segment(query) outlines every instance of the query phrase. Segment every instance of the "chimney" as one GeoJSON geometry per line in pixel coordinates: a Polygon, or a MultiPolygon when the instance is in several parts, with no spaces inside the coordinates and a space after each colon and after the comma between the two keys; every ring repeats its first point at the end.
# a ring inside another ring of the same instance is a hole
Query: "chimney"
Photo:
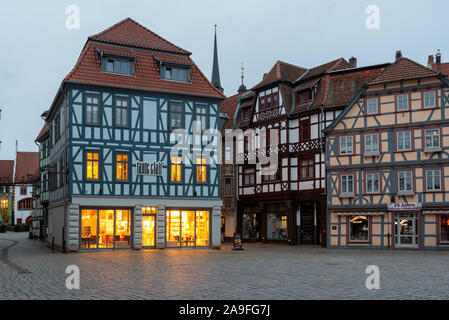
{"type": "Polygon", "coordinates": [[[439,48],[438,51],[436,55],[436,62],[437,64],[441,64],[441,53],[439,48]]]}
{"type": "Polygon", "coordinates": [[[402,56],[402,54],[400,50],[398,50],[397,52],[396,50],[395,62],[397,62],[402,56]]]}
{"type": "Polygon", "coordinates": [[[434,57],[433,55],[429,55],[428,60],[428,66],[430,69],[433,63],[434,65],[434,57]]]}
{"type": "Polygon", "coordinates": [[[349,64],[354,68],[357,68],[357,57],[356,59],[353,55],[349,60],[349,64]]]}

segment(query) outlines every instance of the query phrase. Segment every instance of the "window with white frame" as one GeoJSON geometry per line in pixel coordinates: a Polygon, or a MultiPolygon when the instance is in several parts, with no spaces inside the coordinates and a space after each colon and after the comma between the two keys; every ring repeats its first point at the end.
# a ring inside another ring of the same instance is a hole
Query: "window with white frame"
{"type": "Polygon", "coordinates": [[[442,191],[441,176],[441,170],[426,170],[426,191],[442,191]]]}
{"type": "Polygon", "coordinates": [[[366,107],[367,115],[371,115],[378,114],[379,112],[379,102],[378,98],[370,98],[366,100],[366,107]]]}
{"type": "Polygon", "coordinates": [[[401,194],[408,194],[413,193],[413,172],[411,171],[401,171],[399,172],[398,173],[398,180],[397,178],[398,184],[398,193],[401,194]]]}
{"type": "Polygon", "coordinates": [[[353,195],[354,193],[354,175],[352,174],[348,174],[350,175],[341,175],[340,180],[340,194],[343,195],[353,195]]]}
{"type": "Polygon", "coordinates": [[[423,107],[424,109],[435,108],[436,106],[436,91],[428,91],[423,93],[423,107]]]}
{"type": "Polygon", "coordinates": [[[364,137],[364,153],[368,155],[371,154],[379,154],[379,134],[375,133],[373,134],[366,134],[364,137]]]}
{"type": "Polygon", "coordinates": [[[425,149],[440,149],[441,147],[441,143],[440,129],[438,128],[434,128],[430,129],[425,129],[424,132],[425,145],[425,149]]]}
{"type": "Polygon", "coordinates": [[[397,102],[397,110],[398,112],[407,111],[410,109],[409,102],[409,95],[407,94],[400,94],[402,95],[397,95],[396,100],[397,98],[396,104],[397,102]]]}
{"type": "Polygon", "coordinates": [[[376,194],[380,192],[380,174],[378,173],[367,173],[365,176],[365,184],[366,182],[365,190],[367,194],[376,194]]]}
{"type": "Polygon", "coordinates": [[[342,136],[340,137],[339,138],[339,145],[340,155],[350,155],[354,153],[353,149],[354,145],[353,146],[354,138],[353,136],[342,136]]]}
{"type": "Polygon", "coordinates": [[[412,131],[398,131],[400,132],[396,132],[396,139],[397,147],[397,151],[411,151],[412,149],[412,131]]]}

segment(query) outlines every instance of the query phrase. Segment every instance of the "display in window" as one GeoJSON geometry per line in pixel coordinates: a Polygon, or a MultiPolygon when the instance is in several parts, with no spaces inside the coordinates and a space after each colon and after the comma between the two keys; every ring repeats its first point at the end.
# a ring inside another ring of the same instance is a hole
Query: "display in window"
{"type": "Polygon", "coordinates": [[[286,215],[274,214],[267,214],[267,239],[270,240],[288,240],[287,217],[286,215]]]}
{"type": "Polygon", "coordinates": [[[368,241],[369,239],[369,220],[367,216],[351,216],[349,217],[350,225],[350,241],[368,241]]]}

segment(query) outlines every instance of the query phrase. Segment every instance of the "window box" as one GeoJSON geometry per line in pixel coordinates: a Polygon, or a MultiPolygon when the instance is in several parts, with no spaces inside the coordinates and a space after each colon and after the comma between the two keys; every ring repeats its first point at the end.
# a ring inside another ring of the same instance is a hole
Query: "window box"
{"type": "Polygon", "coordinates": [[[343,192],[345,193],[340,193],[339,197],[342,198],[353,198],[355,197],[355,193],[353,192],[343,192]]]}
{"type": "Polygon", "coordinates": [[[433,153],[440,152],[442,151],[441,147],[435,147],[431,148],[425,148],[424,152],[427,153],[433,153]]]}
{"type": "Polygon", "coordinates": [[[413,190],[404,190],[402,191],[398,191],[397,194],[399,196],[413,196],[415,194],[413,190]]]}
{"type": "Polygon", "coordinates": [[[375,156],[379,156],[380,154],[380,152],[378,151],[370,151],[368,152],[364,152],[364,156],[366,157],[375,156]]]}

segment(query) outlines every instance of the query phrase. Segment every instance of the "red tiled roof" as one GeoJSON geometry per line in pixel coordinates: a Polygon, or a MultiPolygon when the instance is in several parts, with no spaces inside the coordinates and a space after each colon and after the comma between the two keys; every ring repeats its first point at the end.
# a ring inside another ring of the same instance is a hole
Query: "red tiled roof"
{"type": "Polygon", "coordinates": [[[15,177],[15,184],[25,183],[29,183],[34,182],[32,181],[38,177],[36,176],[39,172],[39,152],[17,152],[16,168],[15,177]]]}
{"type": "Polygon", "coordinates": [[[137,49],[127,48],[120,48],[109,45],[98,45],[88,41],[75,66],[65,79],[66,81],[111,86],[116,86],[125,88],[164,92],[176,93],[221,98],[226,97],[219,90],[214,87],[195,64],[189,56],[181,57],[171,56],[137,49]],[[106,73],[102,72],[98,53],[95,47],[105,50],[107,49],[116,51],[121,54],[132,55],[138,55],[134,62],[135,76],[128,76],[106,73]],[[191,83],[178,82],[161,80],[157,62],[155,56],[176,61],[182,61],[187,64],[191,64],[191,83]]]}
{"type": "Polygon", "coordinates": [[[312,103],[301,105],[295,105],[292,112],[295,113],[322,107],[331,107],[347,105],[353,98],[357,92],[361,90],[363,86],[382,71],[382,70],[389,65],[387,64],[373,66],[328,72],[320,78],[316,78],[312,81],[307,81],[303,84],[299,84],[294,90],[298,92],[298,88],[303,88],[305,83],[309,88],[318,81],[318,84],[314,100],[312,103]]]}
{"type": "Polygon", "coordinates": [[[352,68],[354,67],[348,63],[344,58],[340,58],[335,60],[334,60],[321,65],[310,69],[305,73],[301,79],[296,79],[294,80],[304,81],[315,77],[325,73],[325,72],[329,72],[334,71],[352,68]]]}
{"type": "Polygon", "coordinates": [[[421,78],[430,77],[439,75],[439,73],[416,62],[410,59],[402,57],[390,66],[385,69],[369,82],[370,85],[380,84],[388,82],[403,80],[421,78]]]}
{"type": "Polygon", "coordinates": [[[233,124],[234,120],[235,113],[237,109],[238,101],[239,97],[248,92],[249,91],[245,91],[245,92],[240,93],[230,97],[220,103],[220,113],[225,114],[227,114],[229,118],[227,122],[223,126],[222,130],[231,128],[233,124]]]}
{"type": "Polygon", "coordinates": [[[89,40],[97,41],[114,44],[150,49],[167,52],[190,55],[191,53],[171,43],[138,23],[131,18],[127,18],[96,35],[90,36],[89,40]]]}
{"type": "Polygon", "coordinates": [[[263,87],[279,81],[284,81],[293,82],[297,79],[307,71],[307,69],[297,66],[280,61],[277,61],[271,70],[264,76],[263,80],[256,85],[253,89],[255,89],[263,87]]]}
{"type": "Polygon", "coordinates": [[[449,63],[442,63],[438,64],[435,63],[431,64],[431,68],[437,72],[439,72],[444,75],[449,76],[449,63]]]}
{"type": "Polygon", "coordinates": [[[0,183],[3,184],[12,184],[13,182],[13,177],[14,161],[12,160],[0,160],[0,183]]]}
{"type": "Polygon", "coordinates": [[[40,141],[40,140],[45,134],[49,132],[50,129],[47,123],[46,122],[38,135],[35,140],[36,141],[40,141]]]}

